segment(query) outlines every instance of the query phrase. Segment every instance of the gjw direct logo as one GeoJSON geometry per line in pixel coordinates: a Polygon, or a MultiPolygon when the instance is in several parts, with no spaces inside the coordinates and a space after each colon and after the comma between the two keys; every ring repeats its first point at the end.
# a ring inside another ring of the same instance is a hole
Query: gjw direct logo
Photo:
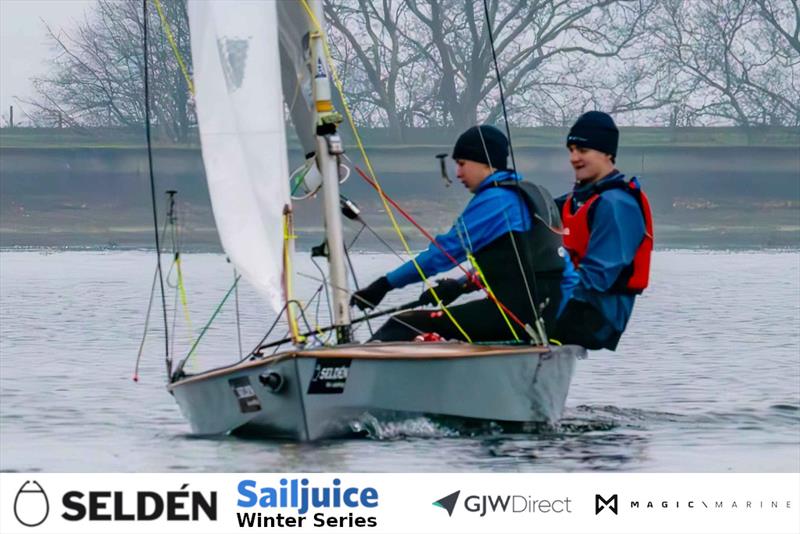
{"type": "Polygon", "coordinates": [[[445,509],[448,513],[449,516],[452,516],[455,507],[460,493],[460,490],[457,491],[434,502],[433,505],[445,509]]]}
{"type": "MultiPolygon", "coordinates": [[[[217,520],[217,492],[188,491],[188,484],[183,484],[179,490],[163,492],[151,491],[89,491],[69,490],[62,495],[60,501],[63,511],[59,518],[71,522],[87,521],[94,522],[124,522],[161,520],[172,521],[182,521],[217,520]]],[[[15,496],[13,511],[18,522],[26,527],[36,527],[44,523],[50,515],[50,499],[40,484],[36,480],[24,482],[15,496]]]]}
{"type": "MultiPolygon", "coordinates": [[[[568,497],[557,499],[545,499],[532,496],[519,494],[507,495],[476,495],[467,495],[463,501],[462,506],[467,513],[478,513],[481,518],[490,513],[526,513],[549,514],[573,513],[570,507],[573,501],[568,497]]],[[[461,490],[459,490],[433,502],[434,506],[444,509],[451,517],[457,507],[461,490]]]]}

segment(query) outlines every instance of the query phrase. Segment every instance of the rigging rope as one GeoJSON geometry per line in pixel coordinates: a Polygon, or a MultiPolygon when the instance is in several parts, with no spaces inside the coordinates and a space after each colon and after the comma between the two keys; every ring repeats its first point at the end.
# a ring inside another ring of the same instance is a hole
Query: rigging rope
{"type": "MultiPolygon", "coordinates": [[[[341,79],[333,62],[327,40],[322,40],[326,59],[334,79],[334,84],[338,92],[360,153],[372,178],[372,181],[357,167],[358,173],[376,189],[394,229],[401,241],[415,268],[424,284],[429,288],[437,303],[467,341],[471,343],[471,338],[461,326],[442,302],[435,289],[417,262],[413,253],[388,203],[388,197],[384,193],[367,153],[345,96],[341,79]]],[[[516,170],[516,166],[500,72],[498,66],[487,1],[484,0],[484,8],[496,73],[497,76],[513,168],[516,170]]],[[[185,64],[176,43],[160,4],[160,0],[154,0],[166,34],[191,93],[194,94],[194,86],[185,64]]],[[[494,296],[484,278],[482,283],[473,275],[459,266],[496,304],[508,325],[507,314],[522,327],[528,330],[523,323],[494,296]]],[[[454,258],[443,250],[433,238],[393,202],[391,203],[452,261],[458,265],[454,258]]],[[[319,33],[325,35],[322,27],[308,4],[307,0],[300,0],[303,7],[319,33]]],[[[474,257],[469,259],[481,276],[480,269],[474,257]]],[[[296,320],[290,320],[291,328],[297,334],[296,320]]],[[[534,317],[538,319],[538,315],[534,304],[533,309],[534,317]]],[[[515,330],[509,325],[514,336],[518,339],[515,330]]],[[[289,259],[285,265],[290,266],[289,259]]],[[[371,232],[375,233],[371,228],[367,227],[371,232]]],[[[527,290],[527,280],[525,280],[527,290]]]]}
{"type": "Polygon", "coordinates": [[[161,20],[162,26],[172,49],[191,94],[194,95],[195,91],[194,86],[185,63],[180,53],[176,42],[170,28],[169,23],[163,12],[160,0],[153,0],[161,20]]]}
{"type": "MultiPolygon", "coordinates": [[[[490,286],[486,277],[483,273],[481,268],[476,258],[473,253],[473,247],[467,226],[461,218],[461,225],[454,225],[459,239],[466,254],[466,257],[486,289],[485,290],[495,304],[501,316],[506,324],[509,328],[513,337],[518,341],[520,341],[516,331],[511,324],[508,317],[496,296],[490,286]],[[464,234],[462,236],[462,226],[464,234]]],[[[487,161],[491,161],[489,155],[484,142],[484,149],[486,152],[487,161]]],[[[483,138],[479,128],[478,129],[482,142],[483,138]]]]}
{"type": "MultiPolygon", "coordinates": [[[[437,303],[453,324],[468,342],[472,342],[470,337],[443,303],[416,260],[414,255],[403,233],[383,195],[381,187],[365,149],[343,90],[343,85],[333,61],[328,44],[326,39],[321,39],[328,64],[334,79],[334,84],[339,94],[355,140],[369,172],[373,179],[382,201],[386,212],[389,217],[393,227],[424,284],[429,288],[437,303]]],[[[309,6],[307,0],[300,0],[311,21],[321,35],[325,34],[320,23],[309,6]]]]}
{"type": "MultiPolygon", "coordinates": [[[[290,303],[297,302],[293,297],[293,293],[292,274],[293,272],[291,260],[292,254],[292,241],[298,237],[294,234],[293,225],[292,212],[288,205],[284,207],[283,220],[283,251],[284,277],[284,283],[285,299],[287,303],[286,312],[292,336],[297,344],[304,342],[305,338],[300,334],[296,316],[296,311],[290,303]]],[[[300,305],[300,310],[302,314],[302,305],[300,305]]]]}
{"type": "MultiPolygon", "coordinates": [[[[502,76],[499,68],[490,14],[488,4],[488,0],[483,0],[485,19],[500,96],[501,106],[503,113],[505,128],[508,140],[510,156],[512,161],[512,168],[515,174],[517,169],[514,152],[511,132],[504,92],[502,76]]],[[[542,344],[547,344],[547,338],[544,332],[544,324],[540,317],[534,300],[530,293],[526,272],[522,265],[521,258],[517,249],[513,235],[511,235],[512,242],[517,260],[520,267],[520,273],[523,278],[528,294],[533,316],[537,329],[540,330],[539,335],[542,344]]],[[[515,181],[515,186],[520,202],[523,202],[522,197],[522,193],[518,181],[515,181]]],[[[538,294],[535,273],[532,273],[532,282],[534,294],[538,294]]],[[[531,225],[535,224],[531,213],[531,225]]],[[[481,134],[481,139],[483,143],[483,137],[481,134]]],[[[485,143],[483,148],[486,150],[485,143]]]]}
{"type": "MultiPolygon", "coordinates": [[[[143,335],[138,352],[135,364],[134,374],[132,378],[137,383],[139,379],[139,368],[149,326],[149,322],[151,314],[153,299],[155,292],[156,283],[158,279],[159,270],[157,266],[154,272],[145,320],[143,335]]],[[[167,226],[167,222],[165,220],[161,235],[161,239],[163,240],[166,234],[167,226]]]]}
{"type": "MultiPolygon", "coordinates": [[[[235,289],[235,306],[236,314],[237,336],[239,353],[240,359],[242,356],[242,345],[241,328],[239,306],[239,295],[238,284],[235,289]]],[[[233,272],[234,281],[238,275],[238,273],[234,267],[233,272]]]]}
{"type": "Polygon", "coordinates": [[[144,64],[144,88],[145,110],[145,124],[148,164],[149,175],[151,190],[151,197],[154,226],[154,231],[157,259],[157,270],[160,286],[164,325],[165,347],[165,361],[168,378],[171,374],[172,363],[169,346],[168,320],[163,275],[160,254],[161,248],[158,230],[158,223],[156,203],[155,183],[153,167],[152,144],[150,121],[149,70],[148,66],[149,58],[147,12],[147,0],[143,0],[142,6],[143,12],[143,42],[144,64]]]}
{"type": "MultiPolygon", "coordinates": [[[[477,286],[481,290],[485,291],[489,297],[496,304],[501,307],[504,312],[530,335],[532,331],[518,317],[492,294],[486,291],[485,287],[477,276],[466,269],[448,252],[437,242],[435,238],[420,225],[402,208],[384,192],[380,189],[380,194],[405,218],[413,225],[432,243],[457,267],[467,276],[469,280],[477,286]]],[[[356,172],[374,188],[377,188],[374,182],[356,165],[356,172]]]]}
{"type": "Polygon", "coordinates": [[[212,315],[206,324],[203,328],[195,341],[186,357],[180,362],[175,372],[180,372],[186,363],[192,355],[194,351],[214,320],[221,310],[224,304],[237,286],[242,275],[238,275],[230,289],[227,292],[212,314],[212,315]]]}

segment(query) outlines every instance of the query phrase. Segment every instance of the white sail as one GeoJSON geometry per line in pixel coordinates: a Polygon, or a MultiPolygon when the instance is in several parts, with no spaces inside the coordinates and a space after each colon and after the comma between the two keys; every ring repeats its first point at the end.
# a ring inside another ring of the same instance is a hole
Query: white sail
{"type": "Polygon", "coordinates": [[[309,66],[310,55],[308,31],[309,21],[301,2],[298,0],[277,2],[281,68],[284,99],[289,109],[294,128],[304,152],[306,155],[316,150],[316,143],[314,123],[315,113],[312,91],[312,78],[309,66]]]}
{"type": "Polygon", "coordinates": [[[194,0],[188,6],[198,120],[203,157],[215,220],[224,250],[243,277],[267,298],[277,312],[284,304],[283,284],[284,210],[290,206],[287,159],[276,3],[271,1],[221,0],[194,0]]]}

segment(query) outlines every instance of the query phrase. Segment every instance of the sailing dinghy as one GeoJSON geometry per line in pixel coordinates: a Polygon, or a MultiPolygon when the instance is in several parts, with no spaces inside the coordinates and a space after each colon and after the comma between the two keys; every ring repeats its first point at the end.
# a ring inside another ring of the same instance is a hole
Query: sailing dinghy
{"type": "Polygon", "coordinates": [[[558,421],[562,414],[577,359],[586,356],[582,347],[547,345],[547,337],[527,328],[539,344],[475,344],[460,342],[353,343],[340,208],[339,173],[342,143],[335,128],[341,119],[331,106],[331,83],[323,32],[318,21],[324,21],[321,1],[269,2],[190,0],[189,9],[196,103],[204,161],[213,210],[223,248],[241,276],[279,313],[285,313],[294,338],[290,349],[264,356],[262,347],[233,365],[191,374],[181,362],[174,370],[168,362],[169,389],[195,434],[210,435],[240,432],[271,438],[285,438],[304,441],[352,435],[354,422],[368,414],[376,417],[439,416],[518,423],[558,421]],[[296,131],[306,152],[316,152],[316,167],[304,183],[313,192],[318,185],[323,199],[332,301],[332,326],[338,342],[334,347],[305,344],[297,325],[298,301],[293,297],[291,199],[283,103],[289,106],[296,131]],[[311,175],[318,170],[321,184],[309,184],[311,175]]]}

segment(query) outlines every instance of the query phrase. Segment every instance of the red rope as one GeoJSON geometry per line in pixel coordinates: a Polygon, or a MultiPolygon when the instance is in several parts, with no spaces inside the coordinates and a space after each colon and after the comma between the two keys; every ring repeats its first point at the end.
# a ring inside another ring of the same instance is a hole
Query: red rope
{"type": "Polygon", "coordinates": [[[402,208],[380,188],[374,181],[369,178],[359,166],[355,166],[357,173],[370,185],[406,219],[414,226],[432,243],[457,267],[466,274],[470,281],[480,289],[515,322],[526,331],[525,324],[489,291],[480,281],[478,276],[464,268],[457,260],[438,243],[434,237],[415,221],[413,217],[402,208]]]}

